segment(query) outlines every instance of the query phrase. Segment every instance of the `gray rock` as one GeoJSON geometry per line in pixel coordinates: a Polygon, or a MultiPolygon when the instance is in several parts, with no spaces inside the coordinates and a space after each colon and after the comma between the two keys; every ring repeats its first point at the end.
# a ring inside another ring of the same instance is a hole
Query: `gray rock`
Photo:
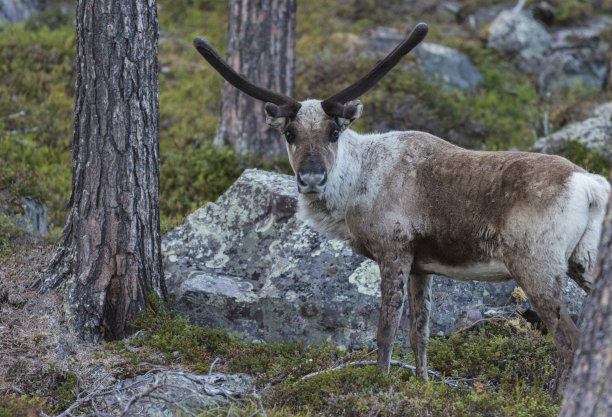
{"type": "Polygon", "coordinates": [[[96,406],[99,410],[113,413],[127,411],[123,416],[150,416],[171,417],[176,416],[179,409],[195,414],[223,405],[231,403],[239,403],[241,398],[254,393],[254,378],[245,374],[227,374],[213,373],[209,375],[201,375],[176,371],[159,369],[139,376],[121,381],[105,389],[109,393],[97,402],[96,406]]]}
{"type": "MultiPolygon", "coordinates": [[[[416,57],[425,78],[436,80],[447,88],[455,88],[468,91],[472,90],[483,82],[483,78],[468,56],[454,49],[437,44],[424,42],[418,45],[413,52],[416,57]]],[[[368,38],[365,42],[368,46],[366,54],[379,58],[388,53],[406,37],[394,29],[384,28],[377,28],[368,38]]]]}
{"type": "Polygon", "coordinates": [[[38,199],[33,197],[18,197],[11,194],[9,190],[0,190],[0,216],[7,216],[14,225],[19,228],[26,231],[33,236],[44,236],[48,234],[47,215],[47,208],[45,204],[38,199]]]}
{"type": "Polygon", "coordinates": [[[601,33],[606,31],[612,27],[612,19],[604,16],[599,16],[589,20],[584,26],[560,28],[552,33],[552,49],[558,49],[578,46],[595,40],[599,40],[601,33]]]}
{"type": "Polygon", "coordinates": [[[587,45],[579,47],[564,49],[553,52],[546,60],[542,67],[538,81],[540,94],[544,94],[551,91],[566,91],[579,84],[583,89],[594,90],[598,90],[604,87],[608,76],[607,61],[607,52],[608,48],[604,43],[598,43],[595,45],[587,45]]]}
{"type": "MultiPolygon", "coordinates": [[[[195,323],[236,332],[248,340],[283,341],[302,341],[319,344],[328,340],[350,348],[374,344],[380,303],[378,266],[371,261],[353,254],[346,243],[331,239],[318,233],[295,216],[297,195],[294,177],[255,170],[247,170],[217,202],[207,204],[190,215],[183,224],[163,237],[162,246],[168,291],[175,302],[174,308],[195,323]]],[[[485,311],[506,306],[511,309],[514,304],[510,295],[516,284],[512,281],[504,283],[462,282],[435,276],[433,286],[431,328],[433,334],[448,334],[463,324],[470,310],[485,311]]],[[[570,289],[570,314],[578,315],[585,294],[574,285],[570,289]]],[[[408,320],[406,312],[400,324],[399,341],[408,344],[408,320]]]]}
{"type": "Polygon", "coordinates": [[[553,41],[550,54],[543,63],[539,77],[539,89],[542,94],[549,92],[566,90],[578,84],[587,89],[600,89],[606,85],[609,74],[608,63],[608,57],[610,49],[610,43],[599,36],[602,33],[612,27],[612,20],[605,17],[599,17],[590,20],[585,27],[574,27],[560,29],[552,34],[553,41]]]}
{"type": "Polygon", "coordinates": [[[508,8],[508,4],[495,4],[495,5],[480,7],[474,11],[471,15],[468,16],[468,21],[472,26],[473,29],[481,28],[492,23],[495,19],[500,13],[508,8]]]}
{"type": "Polygon", "coordinates": [[[552,41],[551,37],[541,24],[524,12],[502,11],[495,19],[492,23],[489,30],[488,47],[503,52],[512,57],[516,58],[516,63],[523,71],[532,72],[538,72],[544,57],[547,54],[552,41]]]}
{"type": "Polygon", "coordinates": [[[21,199],[23,207],[24,213],[17,222],[17,226],[25,229],[34,236],[44,236],[48,234],[47,221],[47,209],[46,205],[36,198],[29,197],[25,197],[21,199]]]}
{"type": "Polygon", "coordinates": [[[612,116],[612,101],[594,109],[591,113],[590,117],[583,121],[573,123],[550,135],[537,140],[533,147],[535,150],[547,153],[557,153],[563,148],[567,141],[576,141],[584,145],[589,149],[598,150],[608,157],[612,157],[612,116]]]}
{"type": "Polygon", "coordinates": [[[402,34],[398,29],[389,27],[377,27],[369,33],[367,37],[360,40],[360,42],[364,47],[362,53],[365,56],[372,58],[379,59],[393,50],[393,48],[405,39],[405,34],[402,34]]]}
{"type": "Polygon", "coordinates": [[[461,14],[462,6],[458,3],[450,1],[441,1],[437,7],[437,12],[441,15],[450,18],[450,20],[455,21],[459,20],[461,14]]]}
{"type": "Polygon", "coordinates": [[[0,0],[0,28],[4,22],[13,23],[17,23],[27,19],[34,13],[36,12],[39,5],[39,0],[0,0]]]}
{"type": "Polygon", "coordinates": [[[435,79],[447,88],[455,88],[467,91],[473,90],[483,82],[483,77],[470,60],[468,56],[456,50],[441,45],[430,43],[422,43],[413,51],[419,61],[422,72],[425,77],[435,79]]]}

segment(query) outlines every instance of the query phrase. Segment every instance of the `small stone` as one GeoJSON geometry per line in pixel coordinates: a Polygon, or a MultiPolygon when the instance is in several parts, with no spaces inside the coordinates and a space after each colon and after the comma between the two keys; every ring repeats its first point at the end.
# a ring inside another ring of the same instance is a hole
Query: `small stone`
{"type": "Polygon", "coordinates": [[[483,316],[479,309],[471,309],[467,311],[467,319],[470,324],[483,319],[483,316]]]}

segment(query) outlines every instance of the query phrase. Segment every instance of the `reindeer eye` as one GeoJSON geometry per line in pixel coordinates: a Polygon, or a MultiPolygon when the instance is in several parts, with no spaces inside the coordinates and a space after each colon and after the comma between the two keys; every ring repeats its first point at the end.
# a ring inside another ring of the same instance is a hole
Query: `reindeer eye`
{"type": "Polygon", "coordinates": [[[330,135],[330,140],[332,143],[337,141],[340,133],[338,128],[335,128],[331,130],[330,135]]]}
{"type": "Polygon", "coordinates": [[[289,129],[288,129],[284,131],[284,135],[288,143],[293,143],[295,139],[295,136],[293,132],[289,129]]]}

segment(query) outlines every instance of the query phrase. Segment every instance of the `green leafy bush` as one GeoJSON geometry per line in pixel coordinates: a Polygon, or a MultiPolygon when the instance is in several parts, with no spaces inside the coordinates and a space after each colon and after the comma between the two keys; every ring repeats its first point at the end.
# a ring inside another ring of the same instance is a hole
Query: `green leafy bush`
{"type": "Polygon", "coordinates": [[[604,153],[597,149],[591,149],[585,144],[575,140],[565,140],[556,153],[565,157],[574,163],[584,168],[590,172],[601,174],[607,178],[610,176],[610,160],[604,153]]]}
{"type": "Polygon", "coordinates": [[[22,239],[26,235],[26,231],[16,225],[15,219],[5,214],[0,213],[0,255],[10,252],[15,242],[22,239]]]}
{"type": "MultiPolygon", "coordinates": [[[[63,226],[67,214],[65,205],[70,192],[75,43],[74,15],[63,13],[56,7],[22,24],[4,26],[0,31],[0,121],[0,188],[9,189],[16,195],[33,195],[43,199],[49,208],[50,222],[57,230],[63,226]]],[[[248,167],[273,168],[282,172],[290,172],[286,158],[266,164],[251,157],[238,157],[226,149],[215,149],[212,144],[220,111],[221,77],[196,53],[191,44],[195,36],[206,36],[223,56],[226,43],[228,3],[209,0],[181,0],[159,2],[160,37],[159,50],[161,187],[160,192],[161,217],[165,230],[176,224],[199,205],[214,200],[248,167]]],[[[473,94],[445,90],[434,83],[422,79],[414,59],[409,56],[377,86],[362,98],[365,106],[364,116],[354,125],[358,131],[376,131],[382,124],[397,129],[423,129],[467,147],[493,149],[528,148],[533,141],[532,124],[537,108],[536,80],[516,74],[499,54],[484,47],[481,40],[448,35],[446,24],[431,14],[432,23],[428,40],[457,48],[469,55],[484,77],[483,86],[473,94]]],[[[357,58],[353,52],[359,49],[359,37],[370,29],[382,25],[404,31],[410,23],[421,19],[422,8],[408,8],[399,0],[386,0],[382,8],[378,2],[311,0],[307,6],[298,5],[296,51],[296,98],[327,97],[369,70],[373,64],[373,59],[357,58]]],[[[563,0],[558,2],[561,19],[591,15],[584,5],[574,6],[563,0]]],[[[599,158],[584,164],[600,172],[599,158]]],[[[460,1],[463,8],[477,7],[474,1],[460,1]]],[[[555,100],[560,106],[568,100],[555,100]]]]}
{"type": "Polygon", "coordinates": [[[72,135],[72,108],[74,100],[73,64],[75,55],[75,36],[73,27],[65,23],[52,30],[46,26],[30,27],[23,23],[18,25],[6,25],[0,31],[0,122],[0,159],[4,162],[0,168],[0,189],[10,189],[15,195],[33,195],[44,200],[50,209],[51,223],[58,225],[63,224],[65,217],[65,204],[70,188],[70,176],[71,158],[70,147],[72,135]]]}

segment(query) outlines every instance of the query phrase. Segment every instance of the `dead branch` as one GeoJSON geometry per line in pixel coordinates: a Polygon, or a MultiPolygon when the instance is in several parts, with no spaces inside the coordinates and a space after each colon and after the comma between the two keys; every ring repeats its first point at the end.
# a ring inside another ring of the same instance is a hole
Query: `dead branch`
{"type": "MultiPolygon", "coordinates": [[[[331,371],[335,371],[341,369],[352,366],[361,366],[376,365],[378,361],[372,360],[367,360],[363,361],[355,361],[342,364],[333,368],[315,372],[305,375],[300,379],[303,380],[331,371]]],[[[398,366],[402,368],[409,369],[415,376],[416,367],[397,360],[391,360],[390,363],[391,366],[398,366]]],[[[428,369],[428,374],[438,379],[443,380],[443,376],[436,372],[428,369]]]]}

